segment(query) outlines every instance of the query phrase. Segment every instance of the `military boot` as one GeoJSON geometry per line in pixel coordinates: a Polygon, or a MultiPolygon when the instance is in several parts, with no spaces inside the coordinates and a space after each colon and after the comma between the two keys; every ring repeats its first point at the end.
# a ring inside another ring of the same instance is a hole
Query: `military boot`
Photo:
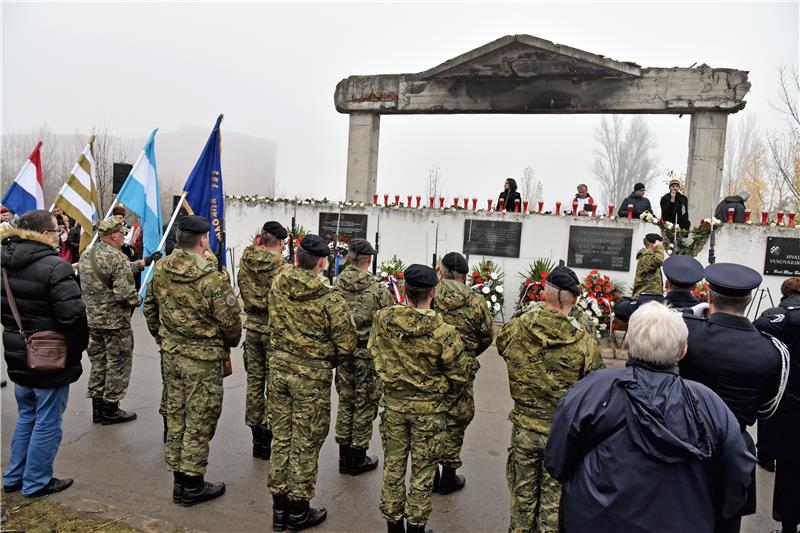
{"type": "Polygon", "coordinates": [[[466,482],[464,476],[456,474],[456,469],[448,466],[442,465],[442,470],[441,477],[438,489],[439,494],[444,495],[463,489],[466,482]]]}
{"type": "Polygon", "coordinates": [[[426,528],[426,524],[419,525],[415,525],[407,522],[406,533],[434,533],[434,530],[430,528],[426,528]]]}
{"type": "Polygon", "coordinates": [[[438,493],[439,491],[441,478],[440,473],[439,467],[437,464],[433,483],[432,493],[438,493]]]}
{"type": "Polygon", "coordinates": [[[252,453],[253,457],[260,458],[264,458],[263,432],[263,428],[260,426],[251,426],[253,448],[252,449],[252,453]]]}
{"type": "Polygon", "coordinates": [[[183,489],[184,481],[184,476],[181,472],[173,471],[174,478],[174,482],[173,486],[172,499],[173,503],[180,504],[183,489]]]}
{"type": "Polygon", "coordinates": [[[325,520],[327,516],[327,512],[325,508],[317,509],[311,508],[309,500],[297,500],[291,499],[289,506],[289,515],[287,523],[288,530],[293,532],[302,530],[316,526],[325,520]]]}
{"type": "Polygon", "coordinates": [[[102,398],[92,398],[92,419],[93,423],[99,423],[102,421],[103,407],[103,402],[102,398]]]}
{"type": "MultiPolygon", "coordinates": [[[[348,461],[344,473],[356,476],[375,469],[378,465],[378,460],[376,456],[371,456],[366,454],[366,448],[356,448],[351,446],[349,448],[348,461]]],[[[341,462],[340,464],[340,472],[342,472],[341,462]]]]}
{"type": "Polygon", "coordinates": [[[396,521],[387,521],[387,529],[388,533],[406,533],[403,519],[396,521]]]}
{"type": "Polygon", "coordinates": [[[167,424],[167,420],[165,416],[162,416],[163,424],[163,442],[166,443],[167,441],[168,428],[167,424]]]}
{"type": "Polygon", "coordinates": [[[138,417],[136,413],[125,411],[119,408],[118,402],[108,402],[103,400],[103,405],[101,423],[103,425],[108,425],[129,422],[134,420],[138,417]]]}
{"type": "Polygon", "coordinates": [[[287,526],[287,517],[289,502],[288,496],[284,494],[273,494],[273,526],[272,524],[273,531],[284,531],[287,526]]]}
{"type": "Polygon", "coordinates": [[[349,444],[343,444],[339,443],[339,474],[345,474],[349,473],[350,461],[350,448],[349,444]]]}
{"type": "Polygon", "coordinates": [[[185,507],[189,507],[200,503],[218,498],[224,494],[226,488],[224,483],[214,483],[206,482],[203,476],[192,476],[184,474],[184,482],[181,494],[181,505],[185,507]]]}
{"type": "Polygon", "coordinates": [[[271,456],[271,443],[273,435],[271,429],[266,427],[262,426],[262,432],[263,430],[262,439],[262,449],[263,453],[261,458],[265,460],[270,460],[271,456]]]}

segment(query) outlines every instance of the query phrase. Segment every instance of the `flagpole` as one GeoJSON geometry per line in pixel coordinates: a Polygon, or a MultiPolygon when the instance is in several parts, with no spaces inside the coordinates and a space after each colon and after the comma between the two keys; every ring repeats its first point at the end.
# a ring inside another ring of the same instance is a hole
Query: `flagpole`
{"type": "MultiPolygon", "coordinates": [[[[164,248],[166,240],[172,227],[176,220],[181,208],[183,205],[187,195],[187,191],[184,191],[174,211],[167,227],[163,234],[162,238],[156,251],[160,251],[164,248]]],[[[155,265],[155,261],[149,265],[149,266],[142,281],[139,293],[141,295],[146,290],[146,286],[149,278],[155,265]]]]}
{"type": "MultiPolygon", "coordinates": [[[[57,199],[62,193],[64,190],[66,186],[67,182],[65,181],[57,194],[55,198],[57,199]]],[[[54,201],[49,209],[50,212],[52,212],[55,207],[55,199],[54,201]]]]}

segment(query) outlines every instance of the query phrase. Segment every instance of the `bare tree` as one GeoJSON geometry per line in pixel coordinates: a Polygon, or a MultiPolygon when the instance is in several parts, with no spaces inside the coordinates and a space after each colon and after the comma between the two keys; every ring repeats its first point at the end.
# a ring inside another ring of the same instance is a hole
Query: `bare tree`
{"type": "Polygon", "coordinates": [[[438,198],[441,193],[441,171],[438,163],[434,163],[429,169],[426,184],[426,195],[429,199],[431,197],[438,198]]]}
{"type": "Polygon", "coordinates": [[[725,156],[722,191],[724,196],[736,195],[742,188],[742,179],[744,167],[748,164],[747,160],[756,149],[758,138],[756,122],[753,115],[744,115],[729,131],[726,137],[725,156]]]}
{"type": "Polygon", "coordinates": [[[94,154],[97,178],[97,189],[100,213],[100,217],[104,216],[114,199],[113,186],[113,163],[130,163],[132,147],[132,141],[113,136],[110,132],[110,123],[107,119],[100,128],[93,128],[96,136],[94,143],[94,154]]]}
{"type": "Polygon", "coordinates": [[[788,131],[781,133],[770,132],[767,136],[770,158],[768,166],[772,184],[777,198],[777,209],[789,209],[793,211],[800,209],[800,104],[798,104],[798,95],[800,95],[800,71],[795,67],[788,69],[783,65],[779,65],[778,70],[780,78],[779,105],[773,107],[785,116],[788,126],[788,131]]]}
{"type": "Polygon", "coordinates": [[[543,199],[543,189],[542,182],[536,179],[532,167],[528,166],[524,169],[520,185],[521,191],[520,191],[523,201],[527,201],[531,206],[535,205],[538,201],[543,199]]]}
{"type": "Polygon", "coordinates": [[[628,121],[617,115],[610,119],[604,116],[595,131],[594,138],[601,146],[594,151],[595,159],[590,169],[599,180],[604,201],[611,204],[621,201],[631,192],[635,183],[641,182],[647,185],[657,175],[656,160],[652,153],[656,146],[654,137],[643,117],[637,116],[628,121]]]}

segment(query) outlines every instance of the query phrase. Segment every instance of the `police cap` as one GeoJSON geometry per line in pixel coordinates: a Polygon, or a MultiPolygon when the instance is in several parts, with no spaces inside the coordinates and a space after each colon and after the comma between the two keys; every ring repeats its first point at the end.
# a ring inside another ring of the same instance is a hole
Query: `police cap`
{"type": "Polygon", "coordinates": [[[203,217],[195,215],[189,215],[180,219],[178,223],[178,230],[185,233],[198,234],[202,235],[210,231],[211,226],[208,220],[203,217]]]}
{"type": "Polygon", "coordinates": [[[663,237],[659,234],[653,233],[649,233],[645,236],[645,240],[646,240],[651,243],[655,243],[658,241],[663,241],[663,237]]]}
{"type": "Polygon", "coordinates": [[[720,294],[733,297],[749,295],[751,291],[759,286],[762,280],[762,276],[755,270],[746,266],[732,263],[715,263],[705,268],[704,274],[711,290],[720,294]]]}
{"type": "Polygon", "coordinates": [[[425,265],[417,264],[412,264],[405,269],[404,274],[405,284],[412,288],[419,289],[423,289],[432,288],[439,284],[439,280],[437,274],[433,269],[425,265]]]}
{"type": "Polygon", "coordinates": [[[305,234],[300,244],[302,250],[310,255],[317,257],[328,257],[331,253],[330,249],[323,239],[319,235],[313,234],[305,234]]]}
{"type": "Polygon", "coordinates": [[[664,274],[670,282],[677,285],[684,286],[693,286],[703,278],[704,274],[703,267],[697,260],[690,256],[680,255],[672,255],[665,260],[662,267],[664,274]]]}
{"type": "Polygon", "coordinates": [[[103,236],[107,236],[117,232],[120,232],[127,235],[128,230],[127,226],[121,221],[115,217],[111,217],[100,222],[97,229],[99,235],[103,236]]]}
{"type": "Polygon", "coordinates": [[[467,274],[469,270],[468,264],[465,258],[459,252],[450,252],[445,255],[442,260],[442,264],[450,270],[459,274],[467,274]]]}
{"type": "Polygon", "coordinates": [[[578,278],[574,271],[565,266],[557,266],[546,278],[547,283],[561,290],[565,290],[570,292],[577,297],[580,293],[578,278]]]}
{"type": "Polygon", "coordinates": [[[288,236],[288,232],[286,230],[283,225],[276,221],[267,221],[262,227],[262,231],[269,233],[274,236],[278,239],[284,239],[288,236]]]}
{"type": "Polygon", "coordinates": [[[372,256],[377,255],[377,252],[367,240],[359,238],[351,240],[349,244],[348,251],[353,254],[358,255],[372,256]]]}

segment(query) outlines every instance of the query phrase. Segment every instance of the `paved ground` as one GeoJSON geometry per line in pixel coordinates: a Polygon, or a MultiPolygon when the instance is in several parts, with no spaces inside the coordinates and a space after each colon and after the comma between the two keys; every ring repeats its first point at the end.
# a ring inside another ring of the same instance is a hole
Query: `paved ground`
{"type": "MultiPolygon", "coordinates": [[[[234,351],[234,374],[225,379],[225,398],[221,420],[212,444],[208,480],[227,482],[227,494],[216,501],[187,509],[171,503],[172,476],[163,466],[162,423],[157,411],[160,392],[159,354],[138,312],[133,319],[136,343],[131,388],[122,407],[136,411],[140,418],[132,423],[107,427],[91,424],[91,402],[84,397],[89,363],[85,358],[83,378],[73,386],[65,417],[63,442],[56,461],[56,476],[76,478],[74,487],[50,498],[72,507],[113,517],[125,517],[126,522],[145,530],[172,531],[176,526],[214,532],[271,531],[271,502],[266,487],[268,463],[251,457],[250,431],[244,424],[244,374],[240,350],[234,351]]],[[[434,496],[430,525],[440,532],[499,532],[507,529],[509,501],[504,472],[511,426],[506,417],[511,405],[504,364],[492,346],[480,359],[482,366],[475,385],[476,416],[467,433],[463,454],[467,488],[450,496],[434,496]]],[[[339,476],[337,451],[332,430],[321,452],[317,495],[312,504],[326,506],[330,518],[316,530],[343,532],[385,531],[385,525],[378,511],[381,469],[358,477],[339,476]]],[[[743,532],[764,533],[777,526],[770,516],[773,475],[758,469],[759,514],[745,518],[743,532]]],[[[17,415],[12,386],[2,389],[2,442],[9,443],[17,415]]],[[[381,456],[377,425],[370,450],[381,456]]],[[[2,468],[7,465],[9,446],[2,448],[2,468]]],[[[334,413],[337,394],[332,390],[334,413]]]]}

